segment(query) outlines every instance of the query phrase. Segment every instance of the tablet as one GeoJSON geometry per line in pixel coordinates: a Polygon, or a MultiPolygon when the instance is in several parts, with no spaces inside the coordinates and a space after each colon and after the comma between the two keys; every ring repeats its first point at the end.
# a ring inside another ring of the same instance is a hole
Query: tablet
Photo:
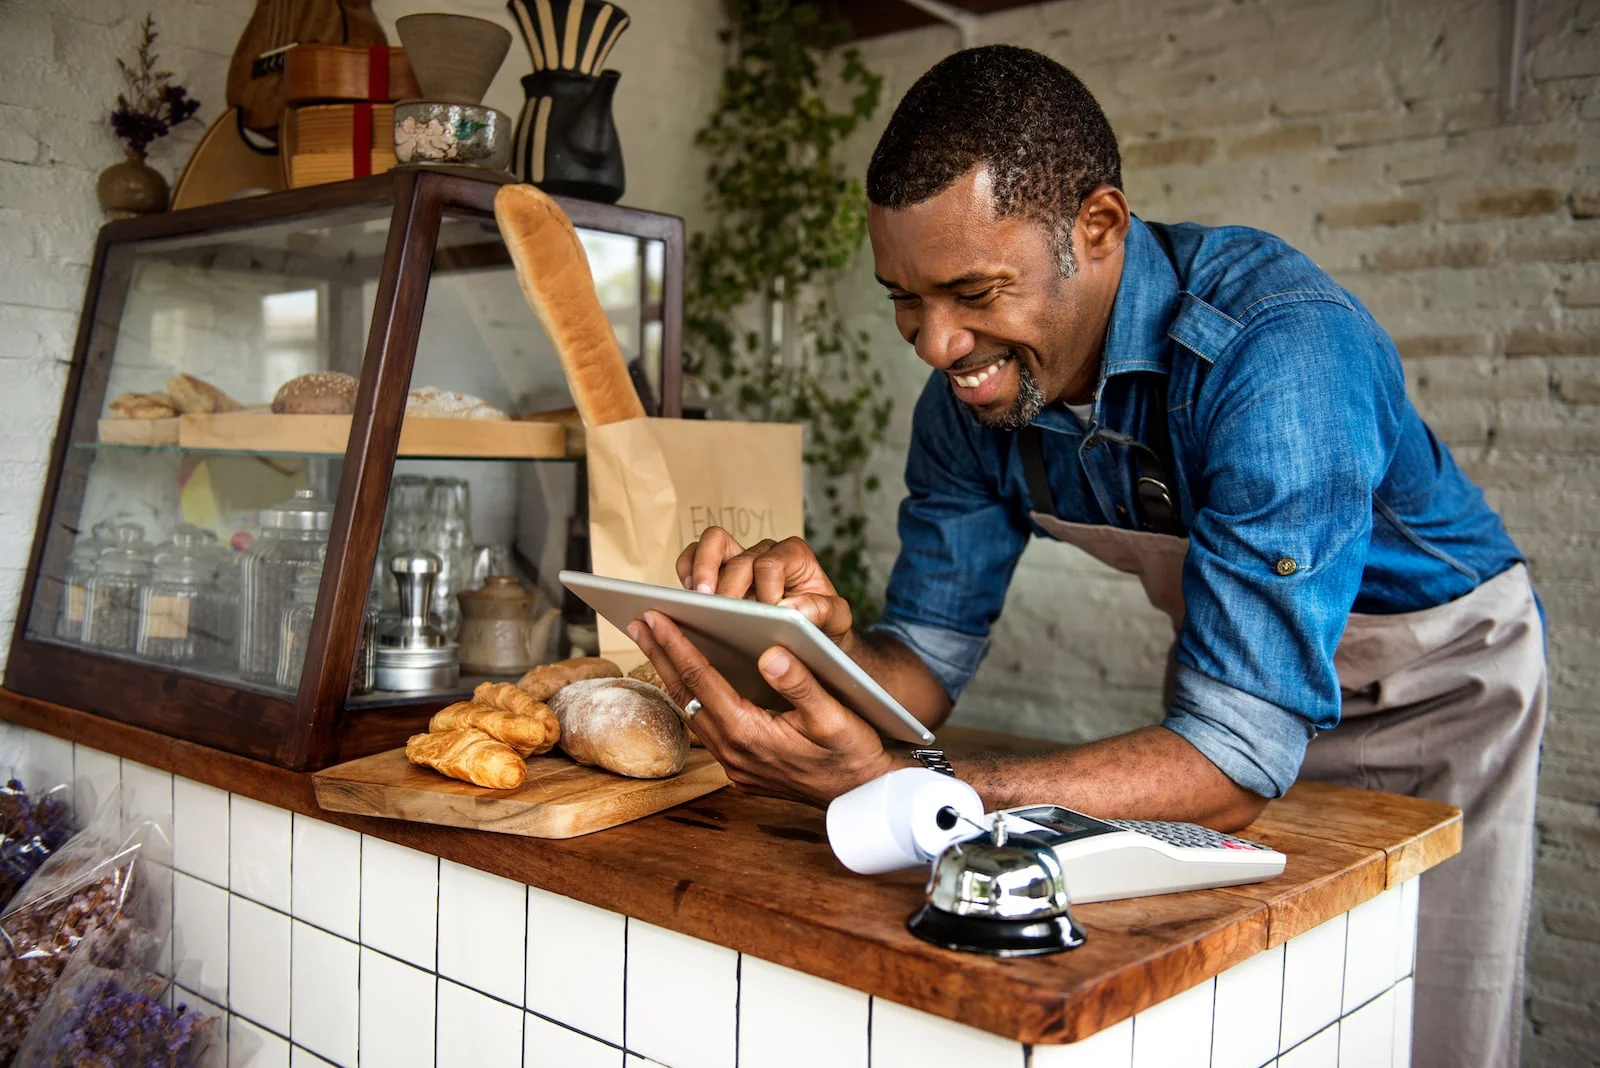
{"type": "Polygon", "coordinates": [[[759,655],[776,644],[792,652],[842,704],[858,713],[888,738],[923,744],[932,743],[935,736],[798,610],[794,608],[564,570],[558,575],[561,583],[622,631],[651,608],[670,618],[739,694],[763,709],[784,710],[793,706],[771,688],[758,669],[759,655]]]}

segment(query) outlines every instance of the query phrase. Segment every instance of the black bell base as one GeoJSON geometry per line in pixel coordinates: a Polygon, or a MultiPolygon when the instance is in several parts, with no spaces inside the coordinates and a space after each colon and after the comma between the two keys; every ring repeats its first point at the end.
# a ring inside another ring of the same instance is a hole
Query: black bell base
{"type": "Polygon", "coordinates": [[[925,904],[907,920],[907,928],[919,938],[948,949],[1004,957],[1038,956],[1070,950],[1083,944],[1085,936],[1068,914],[1038,920],[996,920],[958,916],[925,904]]]}

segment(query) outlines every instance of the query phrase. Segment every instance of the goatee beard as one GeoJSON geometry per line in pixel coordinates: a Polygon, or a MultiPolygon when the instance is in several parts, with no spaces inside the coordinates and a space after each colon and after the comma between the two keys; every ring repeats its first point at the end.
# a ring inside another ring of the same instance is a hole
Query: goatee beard
{"type": "Polygon", "coordinates": [[[980,424],[991,429],[1010,431],[1019,430],[1029,425],[1048,403],[1027,366],[1019,356],[1013,356],[1019,371],[1019,387],[1016,399],[1006,410],[996,413],[987,411],[968,405],[969,411],[980,424]]]}

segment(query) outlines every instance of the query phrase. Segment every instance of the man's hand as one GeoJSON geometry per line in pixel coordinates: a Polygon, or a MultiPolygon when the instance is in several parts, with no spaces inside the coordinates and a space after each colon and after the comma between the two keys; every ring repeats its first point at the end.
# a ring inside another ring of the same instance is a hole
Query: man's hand
{"type": "Polygon", "coordinates": [[[771,686],[795,707],[775,715],[740,697],[669,618],[653,610],[628,627],[628,633],[654,664],[669,695],[682,707],[696,698],[702,707],[693,720],[694,732],[724,767],[732,783],[747,791],[825,806],[833,798],[898,766],[871,726],[828,694],[798,659],[781,647],[768,648],[759,660],[760,670],[771,686]]]}
{"type": "Polygon", "coordinates": [[[777,542],[766,539],[744,550],[727,531],[713,526],[704,531],[700,539],[683,550],[676,563],[677,575],[685,588],[731,597],[751,599],[770,604],[781,604],[796,608],[836,643],[848,648],[853,618],[849,602],[839,596],[810,547],[799,537],[777,542]]]}

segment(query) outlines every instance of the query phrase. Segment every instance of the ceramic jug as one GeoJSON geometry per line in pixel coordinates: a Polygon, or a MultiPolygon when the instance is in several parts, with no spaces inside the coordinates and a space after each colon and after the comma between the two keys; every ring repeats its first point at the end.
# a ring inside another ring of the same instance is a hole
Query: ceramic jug
{"type": "Polygon", "coordinates": [[[499,676],[518,675],[549,659],[548,648],[559,612],[554,608],[543,608],[539,594],[523,592],[515,576],[490,575],[482,587],[457,594],[461,612],[460,651],[463,674],[499,676]]]}

